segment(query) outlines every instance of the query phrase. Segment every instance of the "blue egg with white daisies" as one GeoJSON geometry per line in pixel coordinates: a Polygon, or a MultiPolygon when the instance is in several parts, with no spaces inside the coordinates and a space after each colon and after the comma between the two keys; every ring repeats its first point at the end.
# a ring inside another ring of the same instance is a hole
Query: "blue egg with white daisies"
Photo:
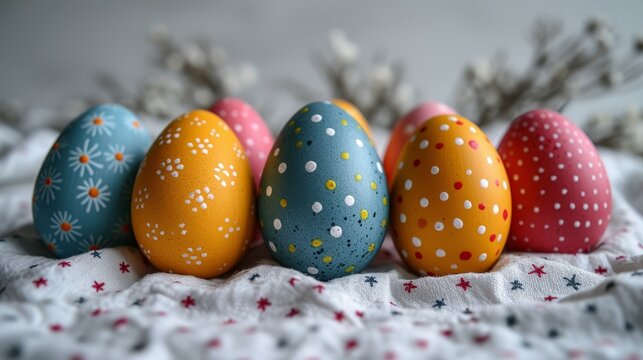
{"type": "Polygon", "coordinates": [[[71,122],[61,133],[46,156],[37,177],[33,195],[32,211],[35,226],[44,243],[55,256],[62,258],[108,247],[135,244],[130,222],[130,202],[132,185],[139,167],[151,143],[150,135],[131,111],[119,105],[105,104],[92,107],[71,122]]]}
{"type": "Polygon", "coordinates": [[[258,201],[259,220],[265,243],[271,254],[281,265],[298,270],[321,280],[328,280],[360,272],[374,259],[381,245],[387,229],[389,206],[388,189],[382,165],[371,140],[356,120],[343,110],[329,102],[314,102],[303,107],[288,121],[279,135],[268,157],[263,173],[258,201]]]}

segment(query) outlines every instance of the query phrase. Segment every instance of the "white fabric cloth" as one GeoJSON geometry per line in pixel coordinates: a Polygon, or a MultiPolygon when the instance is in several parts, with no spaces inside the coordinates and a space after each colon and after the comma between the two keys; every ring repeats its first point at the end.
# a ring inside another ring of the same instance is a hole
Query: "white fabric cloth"
{"type": "Polygon", "coordinates": [[[263,246],[253,248],[233,273],[221,279],[207,280],[155,272],[135,248],[122,247],[83,254],[67,259],[52,259],[32,228],[30,202],[33,183],[41,161],[57,134],[43,129],[16,141],[17,132],[1,130],[0,147],[6,149],[0,160],[0,239],[0,341],[0,358],[33,359],[135,359],[200,358],[264,359],[291,358],[311,359],[490,358],[596,358],[643,359],[643,159],[607,150],[600,150],[613,186],[613,215],[602,245],[592,253],[573,255],[505,253],[489,273],[419,278],[403,269],[389,239],[375,262],[364,272],[324,283],[274,263],[263,246]]]}

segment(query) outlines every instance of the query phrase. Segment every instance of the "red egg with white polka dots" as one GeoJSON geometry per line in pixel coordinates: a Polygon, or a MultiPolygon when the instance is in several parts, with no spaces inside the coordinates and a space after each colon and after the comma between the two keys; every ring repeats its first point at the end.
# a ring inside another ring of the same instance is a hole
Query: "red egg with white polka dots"
{"type": "Polygon", "coordinates": [[[591,251],[602,237],[610,220],[611,208],[611,198],[610,185],[606,171],[595,147],[586,134],[563,116],[551,110],[539,109],[525,113],[514,120],[501,142],[498,149],[510,179],[513,204],[513,213],[508,248],[521,251],[574,253],[591,251]]]}
{"type": "Polygon", "coordinates": [[[230,97],[226,97],[218,101],[211,107],[210,111],[216,114],[220,117],[233,129],[243,146],[251,167],[255,184],[258,188],[260,179],[267,157],[274,142],[274,138],[268,127],[262,117],[247,103],[239,99],[230,97]]]}

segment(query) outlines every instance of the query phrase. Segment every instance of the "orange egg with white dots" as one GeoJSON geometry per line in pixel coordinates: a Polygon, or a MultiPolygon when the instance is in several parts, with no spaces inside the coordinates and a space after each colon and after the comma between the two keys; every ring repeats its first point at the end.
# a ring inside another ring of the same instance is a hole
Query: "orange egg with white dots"
{"type": "Polygon", "coordinates": [[[456,115],[441,115],[426,121],[417,129],[406,145],[398,162],[398,168],[393,183],[391,196],[392,202],[391,227],[396,247],[407,265],[421,275],[443,275],[467,272],[483,272],[492,267],[505,245],[511,221],[511,195],[507,174],[495,148],[482,131],[471,121],[456,115]]]}
{"type": "Polygon", "coordinates": [[[242,146],[232,129],[219,116],[204,110],[194,110],[180,116],[169,124],[153,143],[141,165],[133,188],[131,207],[133,230],[141,251],[159,270],[208,278],[223,274],[234,267],[246,250],[254,232],[254,186],[249,163],[242,146]]]}

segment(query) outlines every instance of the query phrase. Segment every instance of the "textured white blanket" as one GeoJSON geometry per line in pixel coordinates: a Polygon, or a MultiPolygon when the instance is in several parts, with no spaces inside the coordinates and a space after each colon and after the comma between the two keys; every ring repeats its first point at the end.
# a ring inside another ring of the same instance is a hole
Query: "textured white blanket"
{"type": "Polygon", "coordinates": [[[613,216],[601,246],[590,254],[568,255],[505,253],[490,273],[418,278],[400,266],[389,238],[376,262],[366,272],[324,283],[297,272],[276,266],[262,246],[251,251],[234,273],[223,279],[207,280],[155,272],[135,248],[106,249],[61,260],[50,258],[31,226],[30,200],[34,176],[56,133],[42,129],[24,138],[9,129],[0,129],[0,148],[7,148],[0,161],[0,242],[0,358],[21,359],[222,358],[247,359],[297,358],[308,359],[349,358],[379,359],[420,358],[594,358],[643,359],[643,189],[643,160],[620,153],[601,150],[613,187],[613,216]]]}

